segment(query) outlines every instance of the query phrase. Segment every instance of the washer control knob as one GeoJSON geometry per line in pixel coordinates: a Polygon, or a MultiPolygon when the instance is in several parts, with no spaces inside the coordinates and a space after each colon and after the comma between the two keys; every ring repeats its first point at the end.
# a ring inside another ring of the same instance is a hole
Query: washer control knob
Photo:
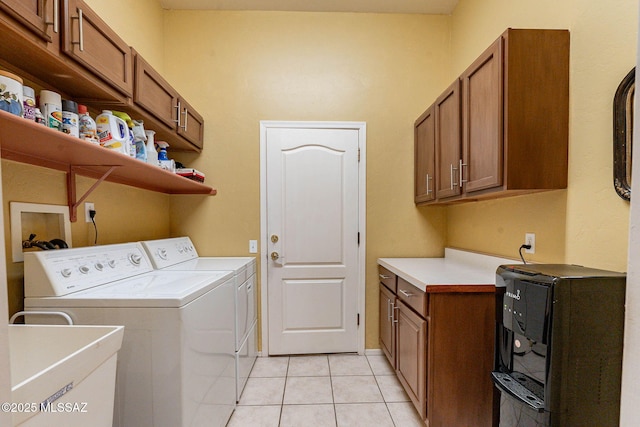
{"type": "Polygon", "coordinates": [[[102,262],[98,262],[94,265],[96,270],[101,271],[104,269],[104,264],[100,263],[102,262]]]}
{"type": "Polygon", "coordinates": [[[140,265],[142,259],[140,255],[133,253],[129,255],[129,260],[132,264],[137,266],[140,265]]]}
{"type": "Polygon", "coordinates": [[[116,264],[116,261],[112,259],[108,261],[108,266],[111,268],[115,268],[116,264]]]}
{"type": "Polygon", "coordinates": [[[90,270],[89,266],[83,265],[79,267],[79,271],[83,274],[88,274],[90,270]]]}
{"type": "Polygon", "coordinates": [[[69,268],[64,268],[61,272],[62,276],[66,278],[70,277],[72,273],[72,270],[69,268]]]}
{"type": "Polygon", "coordinates": [[[157,251],[158,256],[162,259],[165,260],[166,260],[168,256],[168,253],[166,249],[162,248],[157,251]]]}

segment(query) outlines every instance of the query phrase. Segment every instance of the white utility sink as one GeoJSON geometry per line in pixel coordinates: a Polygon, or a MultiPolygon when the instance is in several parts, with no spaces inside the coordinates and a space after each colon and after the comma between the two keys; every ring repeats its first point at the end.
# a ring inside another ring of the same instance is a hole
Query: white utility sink
{"type": "Polygon", "coordinates": [[[111,427],[112,423],[115,386],[117,353],[121,348],[124,326],[65,326],[43,325],[9,325],[9,344],[11,377],[12,381],[13,426],[29,427],[72,426],[111,427]]]}

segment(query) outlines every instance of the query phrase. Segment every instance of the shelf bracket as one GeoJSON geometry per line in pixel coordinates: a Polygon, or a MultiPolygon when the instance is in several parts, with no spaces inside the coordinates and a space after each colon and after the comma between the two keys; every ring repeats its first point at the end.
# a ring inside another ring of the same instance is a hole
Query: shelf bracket
{"type": "Polygon", "coordinates": [[[80,198],[76,200],[76,166],[70,166],[67,172],[67,192],[70,217],[71,222],[77,222],[77,209],[96,188],[116,169],[121,166],[114,165],[116,166],[106,166],[109,168],[80,198]]]}

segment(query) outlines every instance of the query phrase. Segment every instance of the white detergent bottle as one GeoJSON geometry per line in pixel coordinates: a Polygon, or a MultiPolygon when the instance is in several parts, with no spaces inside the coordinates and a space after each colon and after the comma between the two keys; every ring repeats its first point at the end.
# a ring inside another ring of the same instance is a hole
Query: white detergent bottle
{"type": "Polygon", "coordinates": [[[98,115],[96,119],[96,125],[100,144],[105,147],[116,151],[126,155],[130,154],[128,142],[129,138],[129,129],[125,121],[120,118],[113,115],[111,111],[107,110],[103,110],[102,114],[98,115]]]}
{"type": "Polygon", "coordinates": [[[158,159],[158,154],[156,150],[155,145],[154,139],[155,131],[151,130],[145,130],[145,134],[147,138],[146,147],[147,163],[151,164],[155,166],[159,166],[158,159]]]}

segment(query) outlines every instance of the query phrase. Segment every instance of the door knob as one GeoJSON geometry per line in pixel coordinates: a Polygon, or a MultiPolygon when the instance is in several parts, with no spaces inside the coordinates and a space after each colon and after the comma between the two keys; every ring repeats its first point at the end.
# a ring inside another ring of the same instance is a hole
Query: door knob
{"type": "Polygon", "coordinates": [[[280,257],[278,253],[278,252],[273,251],[275,252],[272,252],[270,256],[273,261],[275,261],[279,259],[280,257]]]}
{"type": "Polygon", "coordinates": [[[270,239],[273,244],[274,242],[274,244],[278,242],[279,238],[278,236],[274,234],[275,235],[271,235],[270,239]]]}

